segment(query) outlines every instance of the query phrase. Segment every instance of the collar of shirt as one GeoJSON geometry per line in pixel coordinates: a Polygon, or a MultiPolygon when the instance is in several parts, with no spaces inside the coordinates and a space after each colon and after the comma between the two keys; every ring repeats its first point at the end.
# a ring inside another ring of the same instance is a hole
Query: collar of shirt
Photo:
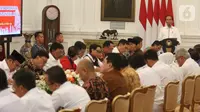
{"type": "Polygon", "coordinates": [[[68,81],[64,83],[55,91],[57,91],[67,86],[71,85],[71,82],[68,81]]]}
{"type": "Polygon", "coordinates": [[[86,56],[87,56],[92,60],[90,61],[95,62],[94,58],[91,56],[92,55],[88,53],[86,56]]]}
{"type": "Polygon", "coordinates": [[[10,71],[10,70],[5,59],[2,61],[2,66],[3,64],[2,68],[3,70],[11,72],[10,71]]]}
{"type": "Polygon", "coordinates": [[[49,54],[49,59],[53,61],[53,60],[56,61],[57,61],[50,52],[49,54]]]}
{"type": "Polygon", "coordinates": [[[117,47],[115,47],[114,49],[113,47],[112,53],[120,53],[117,47]]]}
{"type": "MultiPolygon", "coordinates": [[[[169,27],[167,26],[164,27],[165,29],[169,29],[169,27]]],[[[171,26],[170,29],[174,29],[174,26],[171,26]]]]}

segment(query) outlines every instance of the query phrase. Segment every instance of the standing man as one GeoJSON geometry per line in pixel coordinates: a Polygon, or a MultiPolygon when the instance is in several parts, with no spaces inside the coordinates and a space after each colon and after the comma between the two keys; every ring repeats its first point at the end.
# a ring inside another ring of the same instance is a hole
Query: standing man
{"type": "Polygon", "coordinates": [[[45,47],[44,46],[44,36],[42,32],[37,32],[33,35],[35,36],[35,41],[36,41],[34,45],[32,46],[31,51],[31,56],[34,57],[35,57],[36,53],[40,50],[45,50],[46,51],[45,47]]]}
{"type": "Polygon", "coordinates": [[[60,33],[56,33],[55,36],[55,42],[59,43],[63,43],[64,41],[63,34],[59,32],[60,33]]]}
{"type": "Polygon", "coordinates": [[[166,19],[166,26],[161,28],[160,31],[158,38],[161,42],[163,39],[172,38],[176,38],[180,45],[181,41],[181,39],[180,35],[179,30],[172,25],[174,23],[173,18],[172,16],[168,15],[167,15],[165,19],[166,19]]]}

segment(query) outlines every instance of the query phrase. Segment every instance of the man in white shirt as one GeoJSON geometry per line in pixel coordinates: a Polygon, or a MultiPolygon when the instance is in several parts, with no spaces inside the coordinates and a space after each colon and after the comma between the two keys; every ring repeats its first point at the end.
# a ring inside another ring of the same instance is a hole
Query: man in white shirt
{"type": "Polygon", "coordinates": [[[15,72],[25,60],[25,58],[19,53],[15,50],[11,53],[11,55],[7,57],[7,58],[0,62],[0,68],[4,70],[6,74],[7,78],[10,84],[12,81],[11,82],[12,78],[12,77],[15,72]]]}
{"type": "Polygon", "coordinates": [[[122,39],[117,43],[119,44],[115,47],[114,48],[112,51],[112,53],[118,53],[122,54],[126,52],[128,49],[128,41],[124,39],[122,39]]]}
{"type": "Polygon", "coordinates": [[[9,90],[11,89],[8,89],[8,85],[6,76],[5,72],[1,69],[0,70],[0,112],[26,112],[25,109],[25,107],[22,102],[21,102],[19,97],[18,97],[9,90]]]}
{"type": "Polygon", "coordinates": [[[45,71],[53,66],[58,66],[62,67],[62,66],[59,59],[63,56],[64,56],[64,48],[62,44],[56,42],[52,44],[50,49],[49,58],[43,69],[45,70],[45,71]]]}
{"type": "Polygon", "coordinates": [[[200,75],[200,68],[197,62],[196,62],[191,58],[189,53],[186,49],[182,48],[177,50],[175,55],[177,62],[178,63],[180,67],[183,72],[183,77],[186,78],[187,76],[194,75],[200,75]]]}
{"type": "Polygon", "coordinates": [[[163,39],[172,38],[176,38],[179,43],[181,43],[181,37],[178,29],[176,28],[172,25],[173,23],[173,17],[169,15],[167,16],[166,17],[166,23],[167,25],[166,26],[161,28],[160,31],[158,38],[159,41],[162,41],[163,39]]]}
{"type": "Polygon", "coordinates": [[[53,91],[52,98],[53,103],[54,107],[55,110],[57,111],[62,108],[70,109],[79,108],[81,109],[81,112],[85,112],[85,107],[88,103],[90,100],[90,98],[88,94],[85,89],[81,87],[71,83],[72,82],[67,81],[66,76],[66,75],[63,70],[63,69],[58,66],[54,66],[46,71],[47,76],[46,78],[47,84],[52,91],[53,91]]]}
{"type": "Polygon", "coordinates": [[[26,107],[26,112],[55,112],[52,101],[50,95],[48,95],[45,91],[41,90],[36,87],[35,76],[33,73],[33,72],[28,71],[24,69],[20,69],[22,70],[18,70],[13,76],[13,88],[17,96],[18,96],[22,99],[21,100],[26,107]]]}
{"type": "Polygon", "coordinates": [[[149,49],[151,50],[147,50],[144,55],[145,60],[148,66],[152,68],[159,76],[161,81],[161,87],[162,93],[161,91],[162,95],[156,100],[158,101],[155,101],[154,105],[154,109],[156,112],[160,112],[161,111],[163,107],[162,108],[164,97],[164,90],[166,89],[164,89],[167,84],[172,81],[176,81],[176,74],[171,70],[170,66],[160,61],[158,61],[158,56],[156,51],[149,49]]]}
{"type": "Polygon", "coordinates": [[[78,50],[78,55],[79,53],[78,58],[79,59],[77,59],[73,62],[77,65],[80,61],[81,60],[82,60],[86,52],[86,46],[83,42],[79,41],[77,41],[77,43],[76,41],[74,45],[78,50]]]}

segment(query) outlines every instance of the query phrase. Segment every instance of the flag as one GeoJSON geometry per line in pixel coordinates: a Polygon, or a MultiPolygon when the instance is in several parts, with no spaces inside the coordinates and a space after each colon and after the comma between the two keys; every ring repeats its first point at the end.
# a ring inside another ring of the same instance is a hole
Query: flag
{"type": "Polygon", "coordinates": [[[162,0],[161,4],[161,8],[159,14],[159,18],[162,24],[162,26],[165,26],[165,22],[166,10],[166,0],[162,0]]]}
{"type": "Polygon", "coordinates": [[[146,7],[146,5],[145,0],[141,0],[140,8],[139,19],[144,29],[146,30],[147,14],[146,7]]]}
{"type": "Polygon", "coordinates": [[[158,26],[159,22],[159,14],[160,8],[160,4],[159,0],[155,0],[155,2],[153,14],[154,19],[158,26]]]}
{"type": "Polygon", "coordinates": [[[148,3],[148,11],[147,16],[148,20],[152,27],[153,17],[153,5],[152,0],[149,0],[148,3]]]}
{"type": "MultiPolygon", "coordinates": [[[[172,0],[168,0],[167,11],[166,15],[169,15],[173,17],[171,18],[174,18],[173,13],[173,11],[172,0]]],[[[174,22],[172,25],[174,26],[174,22]]]]}
{"type": "Polygon", "coordinates": [[[160,8],[160,4],[159,0],[154,0],[154,4],[153,15],[153,19],[152,32],[152,36],[151,43],[152,43],[156,40],[158,39],[159,27],[160,29],[159,24],[159,16],[160,8]]]}

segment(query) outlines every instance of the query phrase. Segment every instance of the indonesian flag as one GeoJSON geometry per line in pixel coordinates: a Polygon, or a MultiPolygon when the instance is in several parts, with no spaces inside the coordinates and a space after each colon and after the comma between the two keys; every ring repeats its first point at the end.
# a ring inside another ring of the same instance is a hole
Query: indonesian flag
{"type": "Polygon", "coordinates": [[[167,0],[167,6],[166,4],[166,0],[140,0],[139,20],[140,24],[143,27],[139,29],[139,36],[141,36],[145,42],[144,43],[144,47],[150,46],[154,41],[158,39],[158,35],[160,28],[165,26],[165,18],[167,15],[174,16],[173,13],[173,5],[172,0],[167,0]],[[146,5],[147,3],[147,7],[146,5]],[[142,32],[144,33],[141,33],[142,32]]]}
{"type": "MultiPolygon", "coordinates": [[[[171,18],[174,18],[173,11],[172,0],[168,0],[167,11],[166,15],[169,15],[173,17],[171,18]]],[[[174,24],[173,25],[174,27],[174,24]]]]}

